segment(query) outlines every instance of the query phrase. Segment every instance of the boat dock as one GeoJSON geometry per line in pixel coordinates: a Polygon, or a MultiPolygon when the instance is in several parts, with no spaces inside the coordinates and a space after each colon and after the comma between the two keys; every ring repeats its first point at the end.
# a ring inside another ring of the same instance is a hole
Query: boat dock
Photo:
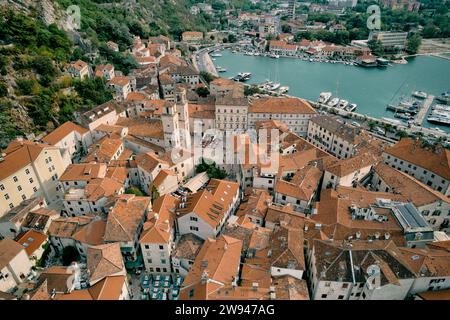
{"type": "Polygon", "coordinates": [[[426,99],[424,101],[422,107],[417,114],[415,122],[421,124],[423,123],[424,119],[428,113],[428,111],[431,106],[434,99],[434,96],[432,95],[428,95],[426,99]]]}

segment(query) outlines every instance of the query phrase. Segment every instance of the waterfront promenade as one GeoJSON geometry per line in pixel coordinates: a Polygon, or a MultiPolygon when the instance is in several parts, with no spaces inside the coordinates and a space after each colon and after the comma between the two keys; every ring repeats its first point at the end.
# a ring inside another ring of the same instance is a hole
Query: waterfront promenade
{"type": "MultiPolygon", "coordinates": [[[[448,138],[448,133],[442,132],[432,129],[416,125],[412,125],[409,127],[405,125],[397,125],[383,119],[376,118],[372,117],[362,114],[354,112],[349,112],[322,104],[317,102],[306,99],[314,108],[318,109],[323,110],[330,114],[334,114],[357,121],[363,128],[369,130],[368,122],[372,122],[378,125],[389,125],[396,130],[404,131],[412,134],[416,134],[420,133],[424,135],[431,135],[439,137],[448,138]]],[[[430,102],[427,111],[431,104],[430,102]]],[[[425,116],[427,113],[425,111],[425,116]]]]}

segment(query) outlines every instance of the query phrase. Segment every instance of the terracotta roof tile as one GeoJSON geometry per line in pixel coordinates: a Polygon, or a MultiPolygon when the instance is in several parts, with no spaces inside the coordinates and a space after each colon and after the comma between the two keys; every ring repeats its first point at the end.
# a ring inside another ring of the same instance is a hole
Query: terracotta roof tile
{"type": "Polygon", "coordinates": [[[10,261],[16,257],[24,248],[22,245],[17,242],[13,240],[9,239],[5,238],[7,239],[0,240],[0,270],[1,270],[10,263],[10,261]]]}
{"type": "Polygon", "coordinates": [[[88,247],[87,252],[87,266],[90,273],[90,282],[93,282],[101,280],[109,276],[120,274],[125,274],[125,268],[121,252],[119,243],[113,243],[109,244],[106,244],[95,246],[88,247]]]}
{"type": "Polygon", "coordinates": [[[419,166],[423,168],[431,171],[439,175],[448,180],[450,180],[450,150],[446,149],[441,146],[437,146],[434,151],[430,148],[423,147],[420,141],[407,138],[405,138],[400,140],[397,144],[385,150],[386,153],[419,166]]]}
{"type": "Polygon", "coordinates": [[[135,238],[141,224],[144,220],[151,203],[150,197],[141,197],[128,194],[124,194],[119,196],[114,206],[108,214],[107,222],[105,232],[104,240],[108,242],[117,241],[125,242],[134,241],[135,238]]]}
{"type": "Polygon", "coordinates": [[[81,135],[83,135],[89,131],[89,130],[82,127],[69,121],[68,121],[63,124],[55,129],[43,138],[42,137],[42,142],[47,143],[51,145],[54,145],[73,132],[77,132],[81,135]]]}
{"type": "Polygon", "coordinates": [[[24,247],[26,252],[29,256],[33,255],[33,253],[47,242],[48,238],[45,234],[38,232],[34,230],[29,230],[24,233],[18,238],[15,240],[24,247]]]}
{"type": "Polygon", "coordinates": [[[248,113],[271,113],[294,114],[316,114],[316,112],[310,104],[306,101],[301,99],[295,98],[263,98],[259,99],[256,99],[253,103],[249,108],[248,113]]]}

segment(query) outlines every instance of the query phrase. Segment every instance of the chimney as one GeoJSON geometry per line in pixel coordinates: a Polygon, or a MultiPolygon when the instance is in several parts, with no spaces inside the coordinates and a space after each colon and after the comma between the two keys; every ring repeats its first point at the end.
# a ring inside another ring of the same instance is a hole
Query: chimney
{"type": "Polygon", "coordinates": [[[201,282],[202,284],[206,284],[208,282],[209,278],[208,272],[205,270],[204,270],[201,276],[201,282]]]}

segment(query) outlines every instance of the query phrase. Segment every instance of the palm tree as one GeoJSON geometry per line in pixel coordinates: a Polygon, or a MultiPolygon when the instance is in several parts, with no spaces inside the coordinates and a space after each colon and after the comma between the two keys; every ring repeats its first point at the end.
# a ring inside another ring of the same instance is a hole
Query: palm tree
{"type": "Polygon", "coordinates": [[[399,130],[396,132],[396,136],[400,138],[398,139],[401,139],[407,137],[408,137],[408,133],[406,131],[402,130],[399,130]]]}

